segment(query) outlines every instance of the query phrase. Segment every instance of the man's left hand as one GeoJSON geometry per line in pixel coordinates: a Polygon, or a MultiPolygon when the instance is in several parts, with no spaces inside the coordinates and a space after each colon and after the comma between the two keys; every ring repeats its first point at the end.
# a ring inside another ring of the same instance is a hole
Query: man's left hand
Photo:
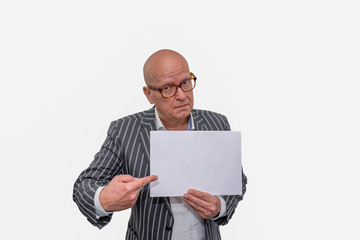
{"type": "Polygon", "coordinates": [[[221,203],[218,197],[212,195],[208,193],[199,191],[197,190],[191,189],[186,193],[184,194],[183,199],[186,203],[190,205],[203,219],[208,219],[212,218],[216,216],[220,213],[221,207],[221,203]]]}

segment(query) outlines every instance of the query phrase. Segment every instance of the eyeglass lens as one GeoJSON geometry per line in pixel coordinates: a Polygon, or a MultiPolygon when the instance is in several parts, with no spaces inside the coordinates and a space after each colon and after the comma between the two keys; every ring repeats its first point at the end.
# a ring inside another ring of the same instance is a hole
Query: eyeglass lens
{"type": "MultiPolygon", "coordinates": [[[[175,95],[177,90],[177,86],[174,85],[163,87],[161,92],[164,97],[169,97],[175,95]]],[[[189,91],[193,89],[194,87],[194,80],[192,79],[185,81],[181,83],[179,87],[184,91],[189,91]]]]}

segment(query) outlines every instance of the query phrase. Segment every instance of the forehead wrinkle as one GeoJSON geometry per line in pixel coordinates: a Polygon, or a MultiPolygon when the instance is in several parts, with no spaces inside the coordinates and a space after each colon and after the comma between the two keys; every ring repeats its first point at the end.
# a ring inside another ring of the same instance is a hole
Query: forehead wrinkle
{"type": "Polygon", "coordinates": [[[170,74],[163,74],[156,78],[156,82],[162,87],[166,86],[167,85],[178,85],[183,81],[187,79],[189,79],[189,70],[183,71],[180,70],[170,74]],[[177,76],[180,76],[180,78],[177,78],[177,76]]]}

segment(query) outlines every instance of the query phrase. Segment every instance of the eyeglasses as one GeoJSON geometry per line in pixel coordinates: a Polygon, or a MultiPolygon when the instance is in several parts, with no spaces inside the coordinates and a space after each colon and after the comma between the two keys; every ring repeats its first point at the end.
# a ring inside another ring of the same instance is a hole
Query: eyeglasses
{"type": "Polygon", "coordinates": [[[180,84],[176,85],[177,84],[170,84],[165,86],[161,88],[154,88],[148,85],[147,87],[152,90],[154,90],[159,91],[164,98],[169,98],[175,95],[176,94],[179,87],[185,92],[191,91],[191,90],[195,88],[197,78],[196,77],[193,73],[190,72],[190,79],[183,80],[180,84]]]}

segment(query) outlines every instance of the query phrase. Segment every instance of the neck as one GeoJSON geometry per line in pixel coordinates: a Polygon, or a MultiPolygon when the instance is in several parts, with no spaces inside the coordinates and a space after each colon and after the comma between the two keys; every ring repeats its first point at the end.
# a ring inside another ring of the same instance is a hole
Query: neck
{"type": "Polygon", "coordinates": [[[182,120],[181,120],[174,122],[167,122],[160,118],[164,126],[167,130],[172,130],[176,131],[186,130],[187,128],[188,123],[190,119],[190,117],[187,117],[182,120]]]}

